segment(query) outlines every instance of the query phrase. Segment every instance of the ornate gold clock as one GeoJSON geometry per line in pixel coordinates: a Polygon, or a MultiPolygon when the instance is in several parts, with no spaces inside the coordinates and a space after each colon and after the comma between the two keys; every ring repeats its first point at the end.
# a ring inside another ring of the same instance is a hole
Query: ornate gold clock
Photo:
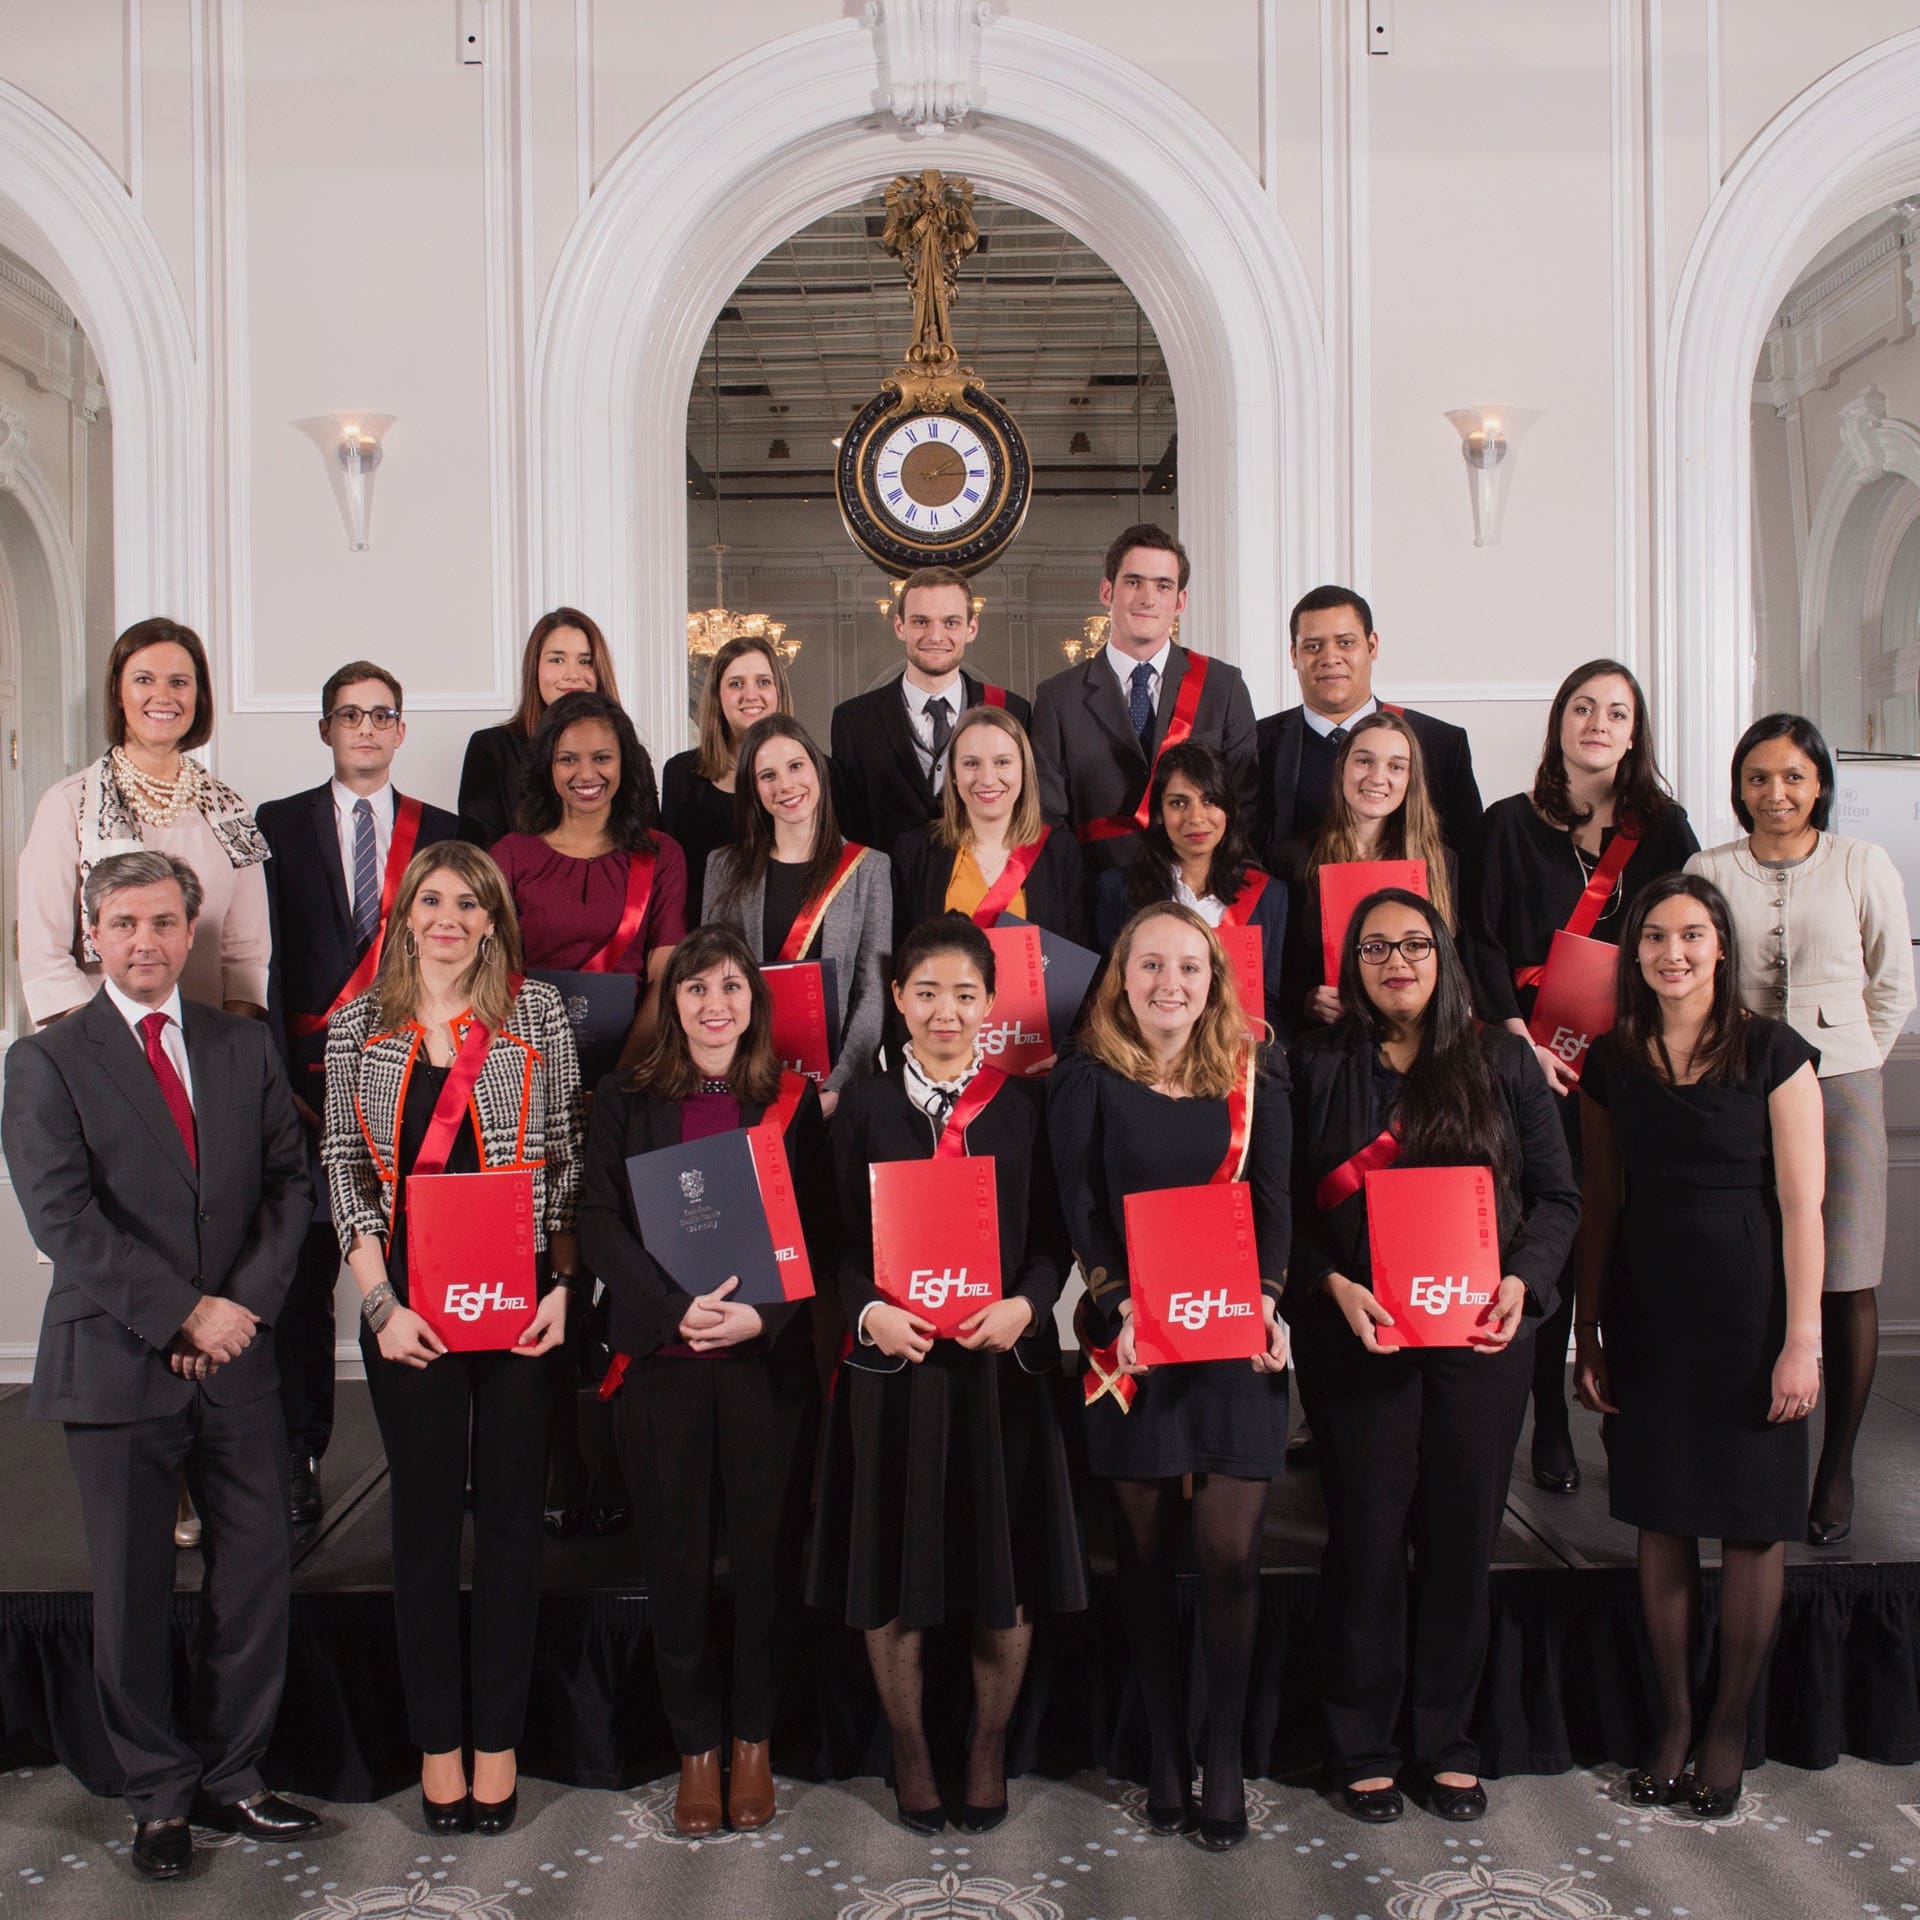
{"type": "Polygon", "coordinates": [[[893,574],[942,563],[970,573],[990,564],[1018,535],[1031,498],[1031,469],[1025,441],[1011,413],[987,393],[973,370],[960,364],[949,326],[959,263],[978,243],[970,183],[929,170],[890,183],[883,245],[901,260],[914,296],[915,338],[904,363],[855,416],[843,437],[836,469],[836,493],[848,534],[879,566],[893,574]]]}

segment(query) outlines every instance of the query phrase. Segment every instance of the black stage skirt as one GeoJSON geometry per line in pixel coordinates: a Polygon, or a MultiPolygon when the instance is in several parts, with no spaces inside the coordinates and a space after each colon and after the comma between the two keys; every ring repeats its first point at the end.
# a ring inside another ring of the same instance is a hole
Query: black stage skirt
{"type": "Polygon", "coordinates": [[[1089,1470],[1099,1478],[1147,1480],[1216,1473],[1253,1479],[1272,1479],[1282,1472],[1289,1423],[1288,1374],[1255,1373],[1248,1359],[1157,1366],[1139,1379],[1131,1410],[1124,1413],[1109,1394],[1086,1409],[1085,1434],[1089,1470]]]}

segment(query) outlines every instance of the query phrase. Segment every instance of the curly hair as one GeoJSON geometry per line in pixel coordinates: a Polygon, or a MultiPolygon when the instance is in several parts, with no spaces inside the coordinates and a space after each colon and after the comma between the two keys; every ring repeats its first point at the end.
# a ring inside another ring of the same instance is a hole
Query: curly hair
{"type": "Polygon", "coordinates": [[[522,832],[542,835],[559,827],[565,808],[553,780],[553,764],[562,733],[580,722],[601,721],[613,731],[620,758],[620,776],[609,809],[607,832],[616,850],[653,850],[660,816],[652,762],[623,707],[603,693],[578,692],[565,695],[551,704],[540,719],[524,769],[516,822],[522,832]]]}

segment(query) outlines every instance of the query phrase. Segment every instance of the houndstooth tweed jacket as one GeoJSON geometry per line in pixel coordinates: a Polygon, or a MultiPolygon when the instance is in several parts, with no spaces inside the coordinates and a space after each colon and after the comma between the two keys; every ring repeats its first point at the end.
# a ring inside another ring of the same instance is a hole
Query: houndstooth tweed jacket
{"type": "MultiPolygon", "coordinates": [[[[557,989],[532,979],[523,984],[504,1028],[494,1035],[469,1101],[486,1171],[532,1170],[537,1247],[544,1250],[551,1235],[572,1231],[579,1180],[584,1101],[572,1029],[557,989]]],[[[426,1034],[416,1022],[377,1031],[377,996],[369,991],[339,1010],[329,1024],[326,1054],[326,1113],[321,1155],[342,1250],[349,1249],[356,1233],[387,1239],[396,1191],[395,1143],[408,1082],[426,1034]]]]}

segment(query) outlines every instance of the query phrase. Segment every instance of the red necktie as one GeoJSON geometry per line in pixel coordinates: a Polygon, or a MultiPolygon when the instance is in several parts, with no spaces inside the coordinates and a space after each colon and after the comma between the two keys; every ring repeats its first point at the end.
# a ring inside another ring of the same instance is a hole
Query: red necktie
{"type": "Polygon", "coordinates": [[[181,1077],[163,1047],[162,1037],[170,1016],[157,1010],[149,1014],[139,1023],[144,1037],[147,1057],[169,1111],[179,1131],[189,1159],[197,1171],[197,1146],[193,1109],[181,1077]]]}

